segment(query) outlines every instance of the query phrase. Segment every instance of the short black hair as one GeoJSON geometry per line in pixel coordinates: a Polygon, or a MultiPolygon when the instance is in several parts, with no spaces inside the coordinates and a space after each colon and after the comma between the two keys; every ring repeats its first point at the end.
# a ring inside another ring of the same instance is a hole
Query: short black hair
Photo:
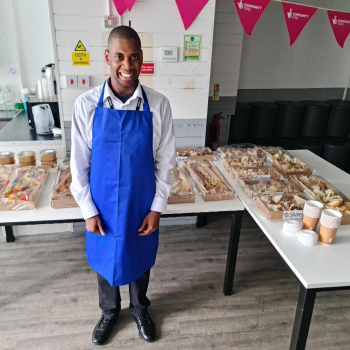
{"type": "Polygon", "coordinates": [[[139,44],[141,50],[141,42],[140,38],[138,34],[135,30],[130,27],[122,25],[122,26],[115,27],[110,33],[108,39],[108,47],[109,45],[113,39],[117,39],[134,40],[139,44]]]}

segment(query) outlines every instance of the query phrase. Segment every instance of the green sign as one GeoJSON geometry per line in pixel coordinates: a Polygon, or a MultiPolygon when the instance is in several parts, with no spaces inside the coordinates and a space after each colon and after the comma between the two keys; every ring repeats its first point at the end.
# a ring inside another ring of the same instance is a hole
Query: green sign
{"type": "Polygon", "coordinates": [[[183,61],[200,61],[201,59],[201,35],[184,35],[183,59],[183,61]]]}

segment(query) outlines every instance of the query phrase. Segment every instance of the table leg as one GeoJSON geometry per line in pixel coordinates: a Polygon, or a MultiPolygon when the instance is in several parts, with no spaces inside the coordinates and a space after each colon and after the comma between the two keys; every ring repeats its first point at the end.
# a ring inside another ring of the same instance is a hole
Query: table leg
{"type": "Polygon", "coordinates": [[[207,215],[202,215],[204,216],[197,216],[197,218],[196,227],[199,228],[203,227],[207,225],[207,215]]]}
{"type": "Polygon", "coordinates": [[[230,235],[228,250],[225,275],[224,286],[223,291],[225,296],[233,294],[233,286],[238,250],[240,234],[243,212],[244,211],[236,211],[232,216],[230,235]]]}
{"type": "Polygon", "coordinates": [[[290,350],[304,350],[306,346],[307,339],[312,316],[317,290],[315,289],[307,289],[301,284],[299,295],[298,303],[296,313],[291,341],[290,346],[290,350]]]}
{"type": "Polygon", "coordinates": [[[13,233],[13,227],[11,226],[5,226],[6,240],[7,243],[12,242],[16,241],[15,240],[15,237],[13,233]]]}

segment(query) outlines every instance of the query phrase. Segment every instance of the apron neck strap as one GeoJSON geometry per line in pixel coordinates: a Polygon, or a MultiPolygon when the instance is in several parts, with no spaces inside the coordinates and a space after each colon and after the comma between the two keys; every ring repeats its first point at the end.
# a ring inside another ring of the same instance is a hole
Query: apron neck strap
{"type": "MultiPolygon", "coordinates": [[[[150,112],[147,96],[142,86],[140,84],[141,88],[144,102],[143,107],[143,111],[146,112],[150,112]]],[[[99,100],[97,107],[103,107],[104,91],[105,91],[106,81],[105,81],[99,100]]]]}

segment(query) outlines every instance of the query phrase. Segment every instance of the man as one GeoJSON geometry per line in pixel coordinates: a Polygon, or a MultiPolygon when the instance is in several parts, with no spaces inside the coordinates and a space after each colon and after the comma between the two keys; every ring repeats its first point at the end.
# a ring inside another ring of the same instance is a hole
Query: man
{"type": "Polygon", "coordinates": [[[72,177],[71,192],[79,205],[86,223],[86,248],[88,262],[97,273],[99,297],[99,304],[102,311],[102,315],[93,332],[92,341],[96,346],[106,342],[120,310],[120,295],[119,286],[129,284],[130,302],[130,310],[138,328],[140,337],[149,342],[155,340],[155,329],[154,324],[147,311],[150,302],[146,296],[150,273],[150,268],[154,265],[158,246],[158,233],[160,214],[166,212],[167,200],[171,187],[169,174],[175,163],[175,141],[170,104],[164,96],[149,88],[141,86],[138,79],[143,59],[140,39],[136,31],[126,26],[118,26],[111,31],[105,53],[106,62],[110,67],[110,76],[104,84],[84,93],[76,100],[73,112],[72,127],[71,169],[72,177]]]}

